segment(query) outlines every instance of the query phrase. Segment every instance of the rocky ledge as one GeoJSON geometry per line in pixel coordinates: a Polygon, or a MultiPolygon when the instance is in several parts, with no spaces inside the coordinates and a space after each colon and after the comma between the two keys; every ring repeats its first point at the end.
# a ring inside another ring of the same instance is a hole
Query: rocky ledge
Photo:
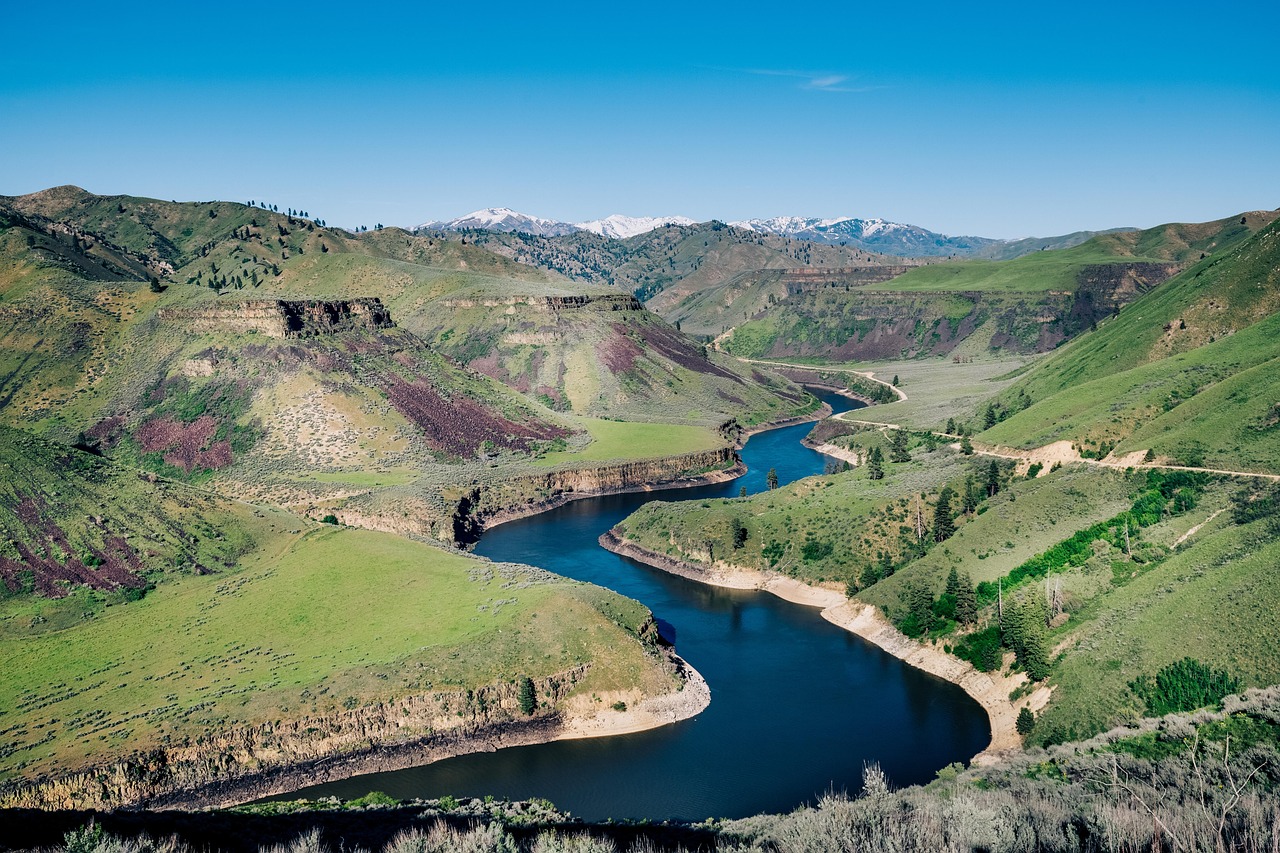
{"type": "Polygon", "coordinates": [[[218,331],[255,332],[277,338],[294,338],[309,337],[359,329],[371,330],[395,326],[389,312],[377,297],[339,300],[295,300],[259,299],[234,302],[219,302],[201,306],[163,309],[157,314],[161,321],[180,324],[194,331],[218,331]]]}

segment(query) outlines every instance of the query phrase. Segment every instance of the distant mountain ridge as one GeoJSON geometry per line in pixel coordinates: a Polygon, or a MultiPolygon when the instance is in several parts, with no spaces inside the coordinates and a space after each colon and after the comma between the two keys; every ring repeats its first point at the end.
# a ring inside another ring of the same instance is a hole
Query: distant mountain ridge
{"type": "Polygon", "coordinates": [[[938,256],[975,254],[989,246],[1006,242],[998,239],[972,236],[954,237],[933,232],[918,226],[892,222],[877,218],[867,219],[843,217],[825,219],[785,216],[765,219],[752,219],[729,223],[736,227],[829,245],[854,245],[872,251],[905,256],[938,256]]]}
{"type": "Polygon", "coordinates": [[[614,214],[602,219],[579,223],[578,228],[607,237],[624,239],[646,233],[660,227],[671,225],[690,226],[696,224],[694,220],[683,216],[645,217],[631,217],[619,214],[614,214]]]}
{"type": "MultiPolygon", "coordinates": [[[[977,257],[1007,259],[1044,248],[1067,248],[1082,243],[1097,234],[1134,229],[1120,228],[1104,231],[1081,231],[1066,235],[1042,238],[1002,239],[973,236],[949,236],[914,225],[893,222],[878,218],[777,216],[736,221],[727,224],[746,231],[825,245],[849,247],[900,257],[977,257]]],[[[558,237],[585,231],[612,239],[630,239],[668,225],[691,226],[700,224],[685,216],[634,217],[618,214],[580,223],[570,223],[547,219],[501,207],[478,210],[452,220],[425,222],[413,230],[455,232],[476,230],[558,237]]]]}
{"type": "Polygon", "coordinates": [[[448,231],[481,230],[509,233],[525,233],[540,236],[563,236],[583,229],[576,225],[560,222],[517,212],[508,208],[501,207],[478,210],[452,220],[425,222],[412,230],[417,231],[448,231]]]}

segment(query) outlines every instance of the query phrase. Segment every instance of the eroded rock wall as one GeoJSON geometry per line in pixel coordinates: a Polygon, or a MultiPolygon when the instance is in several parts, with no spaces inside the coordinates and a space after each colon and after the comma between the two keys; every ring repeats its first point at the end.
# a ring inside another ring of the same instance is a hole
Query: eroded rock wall
{"type": "Polygon", "coordinates": [[[338,333],[351,330],[389,328],[394,326],[389,312],[376,297],[341,300],[286,300],[262,299],[213,303],[205,306],[163,309],[157,313],[161,321],[183,325],[193,331],[201,332],[214,331],[255,332],[277,338],[297,338],[338,333]]]}
{"type": "MultiPolygon", "coordinates": [[[[472,691],[430,693],[373,703],[345,711],[211,731],[196,740],[159,747],[77,773],[5,784],[0,790],[0,808],[57,808],[180,807],[228,805],[360,773],[402,768],[502,746],[551,740],[563,723],[556,711],[542,710],[529,717],[520,713],[516,683],[497,683],[472,691]]],[[[566,697],[587,672],[586,665],[534,681],[539,702],[551,708],[566,697]]]]}

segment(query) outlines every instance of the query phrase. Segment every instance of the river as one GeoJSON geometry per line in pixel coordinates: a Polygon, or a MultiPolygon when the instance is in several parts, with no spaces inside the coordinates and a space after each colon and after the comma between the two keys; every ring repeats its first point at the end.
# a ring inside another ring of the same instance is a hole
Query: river
{"type": "MultiPolygon", "coordinates": [[[[334,795],[350,799],[378,790],[397,798],[491,795],[513,799],[542,797],[584,819],[741,817],[761,812],[786,812],[831,790],[858,792],[864,762],[879,761],[894,786],[923,783],[949,762],[968,760],[986,745],[990,736],[985,712],[957,686],[913,669],[892,656],[822,619],[817,609],[786,602],[766,593],[716,588],[668,574],[602,549],[597,537],[649,500],[689,500],[735,496],[744,484],[750,494],[765,490],[766,471],[774,466],[781,484],[822,472],[827,458],[799,444],[813,425],[803,424],[753,435],[741,452],[750,472],[738,480],[710,486],[583,499],[539,515],[502,524],[485,534],[475,552],[492,559],[532,564],[562,575],[608,587],[645,604],[654,612],[664,635],[709,682],[713,701],[705,712],[689,720],[638,734],[543,744],[459,757],[416,768],[365,775],[298,791],[275,800],[334,795]]],[[[821,395],[838,412],[862,405],[838,395],[821,395]]]]}

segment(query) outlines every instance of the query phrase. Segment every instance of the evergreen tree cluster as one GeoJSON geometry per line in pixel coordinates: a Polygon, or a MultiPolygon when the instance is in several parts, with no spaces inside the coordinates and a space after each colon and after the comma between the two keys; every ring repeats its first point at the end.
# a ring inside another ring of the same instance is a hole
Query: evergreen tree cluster
{"type": "Polygon", "coordinates": [[[1239,691],[1241,687],[1240,680],[1225,670],[1215,670],[1200,661],[1187,657],[1161,669],[1154,678],[1144,675],[1131,682],[1129,686],[1146,704],[1148,715],[1155,716],[1190,711],[1217,704],[1223,697],[1239,691]]]}

